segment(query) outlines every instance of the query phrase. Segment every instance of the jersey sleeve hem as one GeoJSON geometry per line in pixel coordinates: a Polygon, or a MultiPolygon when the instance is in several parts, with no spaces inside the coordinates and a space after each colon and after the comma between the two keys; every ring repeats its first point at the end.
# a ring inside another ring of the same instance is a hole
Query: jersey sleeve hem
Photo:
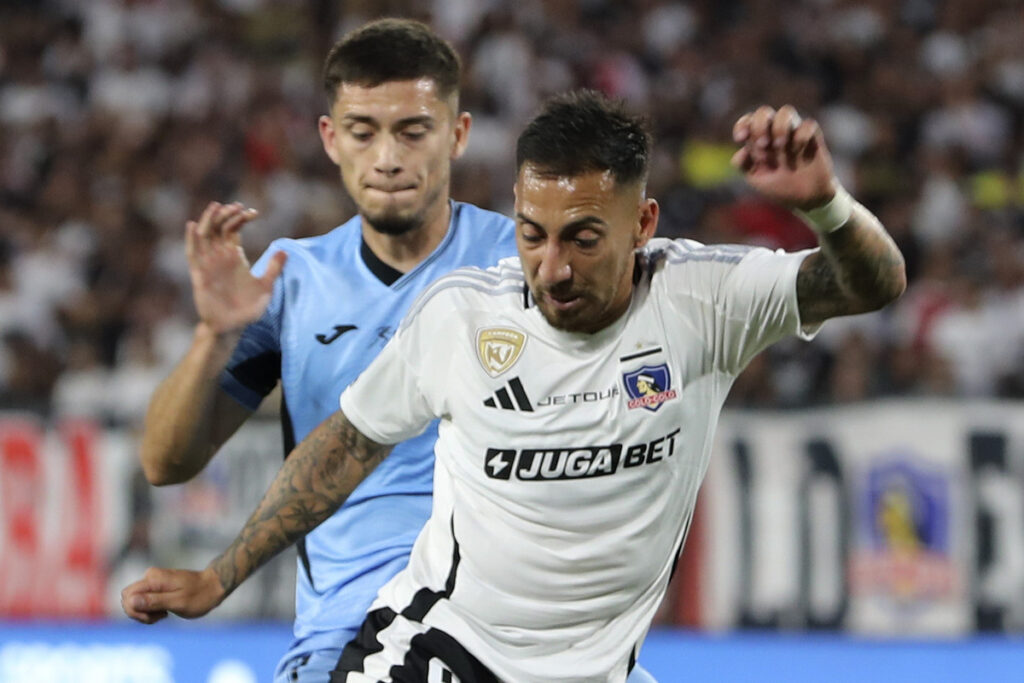
{"type": "Polygon", "coordinates": [[[816,249],[807,249],[794,254],[801,257],[792,259],[792,263],[789,267],[790,272],[786,274],[787,281],[791,283],[790,287],[793,309],[795,313],[796,325],[795,336],[805,341],[810,341],[815,338],[823,326],[825,321],[806,324],[800,319],[799,302],[797,296],[797,280],[800,268],[803,262],[808,256],[817,251],[816,249]]]}
{"type": "Polygon", "coordinates": [[[382,444],[394,443],[394,440],[382,434],[370,426],[370,422],[367,419],[360,411],[356,403],[349,395],[350,392],[346,389],[341,395],[339,401],[339,405],[341,410],[350,423],[361,433],[366,437],[375,442],[382,444]]]}
{"type": "Polygon", "coordinates": [[[241,405],[249,410],[256,411],[260,405],[265,396],[259,392],[252,389],[241,382],[229,371],[225,370],[220,375],[218,384],[225,393],[241,405]]]}

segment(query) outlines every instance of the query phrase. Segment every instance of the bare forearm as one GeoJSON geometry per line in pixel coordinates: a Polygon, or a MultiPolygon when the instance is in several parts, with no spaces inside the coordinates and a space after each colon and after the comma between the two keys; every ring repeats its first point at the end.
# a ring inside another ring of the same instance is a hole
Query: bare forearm
{"type": "Polygon", "coordinates": [[[797,292],[802,320],[806,323],[817,323],[834,316],[855,314],[879,309],[899,296],[906,287],[904,259],[895,243],[878,220],[868,211],[858,204],[845,225],[837,230],[819,236],[820,250],[806,258],[798,275],[797,292]]]}
{"type": "Polygon", "coordinates": [[[258,568],[317,526],[337,510],[348,496],[390,451],[390,447],[375,443],[359,433],[340,411],[326,420],[294,449],[272,483],[256,511],[227,550],[208,565],[217,575],[226,595],[230,593],[258,568]]]}
{"type": "Polygon", "coordinates": [[[151,483],[159,485],[183,482],[195,476],[206,464],[225,439],[236,429],[250,412],[239,405],[225,405],[217,400],[217,379],[238,340],[238,335],[218,336],[200,324],[188,353],[156,390],[148,407],[140,444],[140,457],[145,474],[151,483]]]}

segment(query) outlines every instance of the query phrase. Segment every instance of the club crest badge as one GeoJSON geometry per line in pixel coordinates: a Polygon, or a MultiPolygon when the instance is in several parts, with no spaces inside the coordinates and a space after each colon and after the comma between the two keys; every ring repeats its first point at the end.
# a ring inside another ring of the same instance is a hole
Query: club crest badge
{"type": "Polygon", "coordinates": [[[627,396],[627,404],[629,409],[644,408],[653,412],[657,411],[663,403],[676,398],[678,393],[671,386],[671,376],[667,363],[656,366],[644,366],[634,371],[622,374],[627,396]]]}
{"type": "Polygon", "coordinates": [[[487,328],[479,331],[477,335],[477,349],[478,357],[483,368],[491,377],[498,377],[512,367],[520,356],[526,341],[526,335],[520,331],[508,328],[487,328]]]}

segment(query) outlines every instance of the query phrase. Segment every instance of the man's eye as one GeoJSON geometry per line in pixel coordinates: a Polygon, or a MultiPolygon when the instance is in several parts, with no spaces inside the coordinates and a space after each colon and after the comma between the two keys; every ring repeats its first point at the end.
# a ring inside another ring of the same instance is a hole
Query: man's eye
{"type": "Polygon", "coordinates": [[[349,130],[352,137],[358,141],[368,141],[373,135],[371,131],[361,130],[349,130]]]}
{"type": "Polygon", "coordinates": [[[578,237],[573,239],[576,245],[582,248],[591,248],[595,247],[598,243],[598,238],[584,238],[578,237]]]}
{"type": "Polygon", "coordinates": [[[414,141],[420,140],[425,137],[427,131],[423,129],[416,129],[410,130],[403,131],[403,136],[408,139],[414,141]]]}
{"type": "Polygon", "coordinates": [[[543,239],[541,235],[536,233],[523,232],[521,234],[523,241],[530,243],[535,243],[539,242],[543,239]]]}

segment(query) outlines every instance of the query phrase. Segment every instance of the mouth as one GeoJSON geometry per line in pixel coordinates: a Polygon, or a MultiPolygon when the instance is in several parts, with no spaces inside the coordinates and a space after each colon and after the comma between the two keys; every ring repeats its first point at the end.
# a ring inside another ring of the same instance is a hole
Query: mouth
{"type": "Polygon", "coordinates": [[[565,295],[567,294],[553,295],[548,292],[545,296],[546,301],[556,310],[563,312],[572,310],[582,303],[582,298],[578,295],[565,295]]]}
{"type": "Polygon", "coordinates": [[[390,196],[396,196],[404,194],[414,193],[416,189],[415,185],[395,186],[390,187],[384,186],[367,185],[366,189],[374,193],[390,196]]]}

